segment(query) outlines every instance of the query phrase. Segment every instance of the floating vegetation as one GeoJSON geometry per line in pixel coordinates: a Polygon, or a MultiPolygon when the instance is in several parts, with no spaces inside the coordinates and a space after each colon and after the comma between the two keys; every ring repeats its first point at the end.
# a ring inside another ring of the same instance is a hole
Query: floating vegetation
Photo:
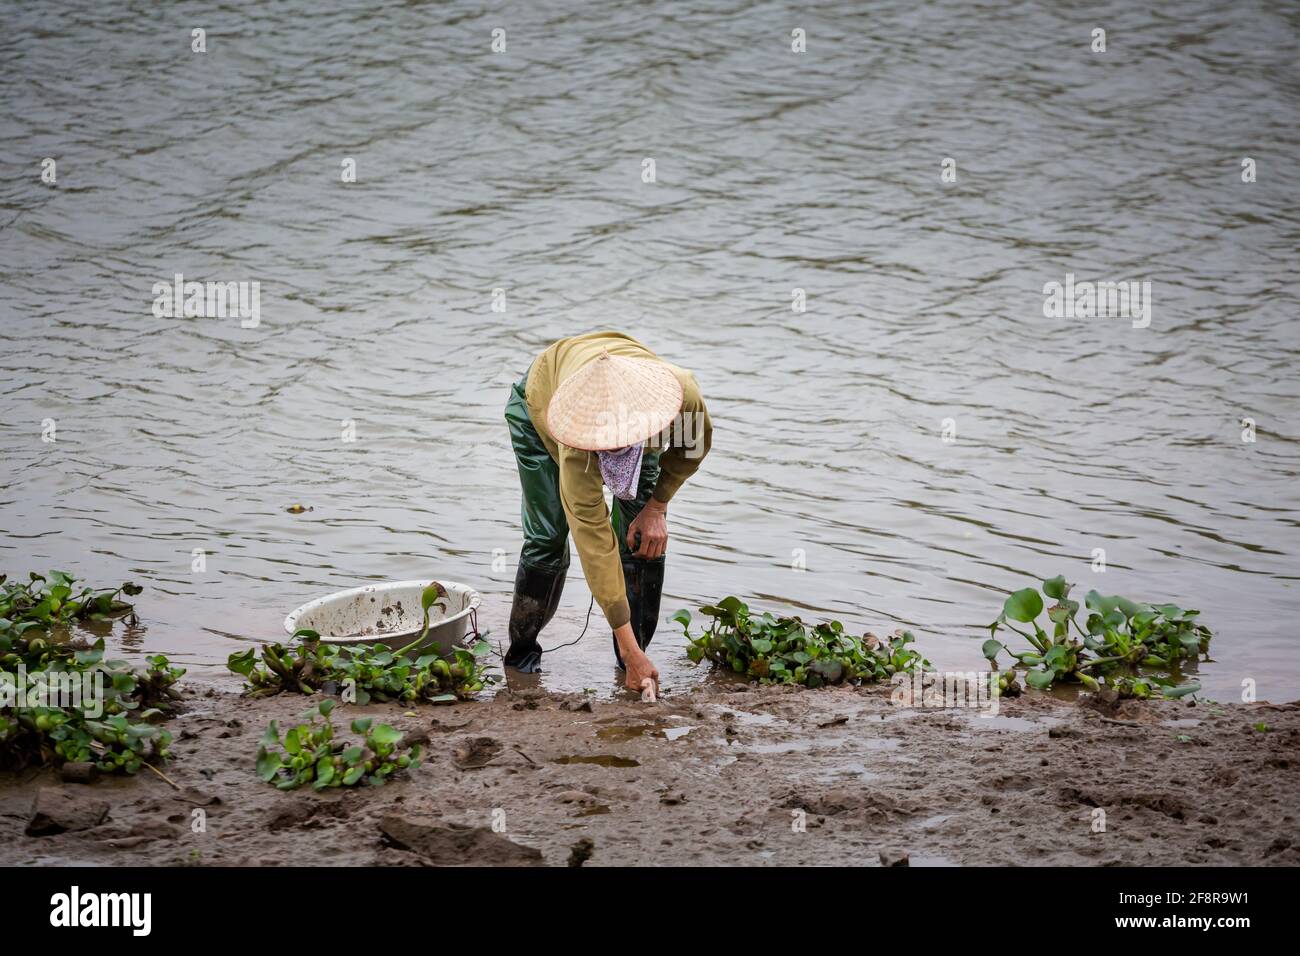
{"type": "Polygon", "coordinates": [[[276,721],[272,721],[259,742],[256,761],[257,776],[281,790],[292,790],[309,784],[316,790],[361,784],[381,786],[392,773],[418,768],[421,749],[419,742],[406,747],[403,734],[388,724],[374,724],[372,718],[359,718],[351,722],[352,731],[363,736],[364,743],[348,745],[336,738],[331,714],[336,702],[326,700],[302,715],[306,721],[289,729],[281,736],[276,721]],[[318,723],[316,713],[325,719],[318,723]]]}
{"type": "Polygon", "coordinates": [[[846,633],[838,620],[808,626],[798,617],[776,617],[767,612],[755,616],[741,600],[728,596],[714,605],[701,607],[699,612],[711,619],[707,628],[696,638],[690,634],[691,613],[682,608],[669,619],[681,624],[688,641],[687,654],[694,663],[706,659],[761,683],[784,683],[814,687],[842,683],[869,683],[890,679],[896,673],[909,673],[929,665],[917,651],[906,646],[915,639],[909,631],[898,632],[884,643],[870,633],[860,638],[846,633]]]}
{"type": "Polygon", "coordinates": [[[28,583],[9,582],[7,575],[0,575],[0,633],[17,637],[34,628],[46,631],[81,620],[108,620],[115,616],[133,611],[132,605],[119,599],[119,595],[135,596],[143,589],[127,581],[116,590],[84,588],[77,592],[75,578],[67,572],[55,570],[43,575],[31,571],[28,583]]]}
{"type": "Polygon", "coordinates": [[[148,658],[142,671],[121,660],[105,660],[103,638],[92,644],[66,633],[73,621],[103,620],[134,611],[119,595],[138,595],[142,589],[128,582],[116,589],[77,588],[75,580],[68,572],[52,571],[47,576],[31,573],[26,584],[11,583],[0,575],[0,768],[9,769],[70,763],[92,763],[99,771],[135,773],[142,764],[167,759],[172,735],[155,723],[168,715],[179,696],[174,686],[184,672],[159,654],[148,658]]]}
{"type": "Polygon", "coordinates": [[[1084,600],[1088,613],[1082,625],[1077,621],[1081,605],[1068,597],[1072,588],[1061,575],[1044,581],[1041,595],[1036,588],[1026,588],[1009,595],[997,620],[989,626],[991,638],[983,644],[983,653],[992,663],[1004,651],[1029,669],[1024,674],[1027,685],[1042,690],[1058,683],[1077,683],[1095,691],[1104,685],[1122,697],[1147,698],[1158,690],[1164,697],[1177,698],[1199,691],[1199,683],[1180,683],[1179,672],[1183,661],[1196,662],[1207,655],[1212,633],[1196,620],[1200,612],[1168,604],[1151,605],[1089,591],[1084,600]],[[1022,636],[1033,649],[1013,652],[995,637],[1002,627],[1022,636]],[[1045,609],[1051,634],[1038,622],[1045,609]],[[1029,625],[1033,632],[1016,627],[1012,622],[1029,625]],[[1045,608],[1044,596],[1055,603],[1045,608]],[[1144,674],[1143,669],[1161,672],[1144,674]]]}

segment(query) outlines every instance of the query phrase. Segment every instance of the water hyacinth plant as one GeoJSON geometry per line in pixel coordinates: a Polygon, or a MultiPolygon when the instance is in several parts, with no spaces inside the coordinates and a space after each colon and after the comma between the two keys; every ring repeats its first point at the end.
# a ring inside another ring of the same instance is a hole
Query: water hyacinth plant
{"type": "Polygon", "coordinates": [[[808,626],[798,617],[776,617],[767,611],[756,615],[740,600],[730,595],[714,605],[701,607],[699,612],[711,619],[706,629],[695,638],[690,633],[691,613],[683,608],[668,619],[681,624],[688,641],[687,654],[694,663],[706,659],[761,683],[783,683],[814,687],[842,683],[870,683],[888,679],[896,673],[907,673],[929,666],[917,651],[906,646],[915,639],[909,631],[898,632],[885,643],[869,633],[860,638],[846,633],[838,620],[808,626]]]}
{"type": "Polygon", "coordinates": [[[116,590],[84,588],[77,592],[75,578],[67,572],[55,570],[45,575],[31,572],[27,583],[10,582],[7,575],[0,575],[0,635],[19,637],[32,628],[44,631],[66,626],[76,620],[103,620],[132,611],[132,605],[119,599],[119,595],[135,596],[143,589],[127,581],[116,590]]]}
{"type": "Polygon", "coordinates": [[[481,639],[470,649],[456,648],[447,660],[433,651],[412,659],[409,655],[425,640],[430,624],[430,609],[446,600],[446,589],[434,581],[422,591],[423,626],[417,637],[408,645],[395,651],[384,644],[336,646],[322,643],[318,632],[303,627],[293,635],[300,642],[291,648],[277,643],[263,644],[259,661],[253,648],[229,655],[227,668],[249,680],[248,696],[264,696],[288,690],[308,694],[344,685],[356,693],[354,702],[363,705],[370,702],[441,703],[470,698],[492,680],[482,659],[490,652],[490,645],[481,639]]]}
{"type": "Polygon", "coordinates": [[[316,790],[361,784],[380,786],[394,773],[418,767],[421,750],[419,743],[406,746],[401,732],[387,724],[374,724],[370,717],[352,721],[351,730],[364,737],[364,745],[348,745],[336,739],[331,715],[335,704],[333,700],[324,700],[316,709],[303,715],[307,721],[290,728],[281,736],[276,722],[272,721],[260,741],[256,761],[257,776],[283,790],[292,790],[308,784],[316,790]],[[323,722],[316,721],[316,712],[323,718],[323,722]]]}
{"type": "Polygon", "coordinates": [[[1123,697],[1148,697],[1158,686],[1165,697],[1179,697],[1199,691],[1199,683],[1180,684],[1180,668],[1185,661],[1196,662],[1207,655],[1212,633],[1197,620],[1199,612],[1168,604],[1151,605],[1089,591],[1085,598],[1086,618],[1079,624],[1080,604],[1069,597],[1072,586],[1061,575],[1044,581],[1041,590],[1026,588],[1009,595],[1000,615],[990,626],[990,639],[983,644],[984,655],[993,663],[1003,651],[1027,667],[1025,683],[1040,690],[1058,683],[1076,683],[1095,691],[1104,684],[1123,697]],[[1004,627],[1027,640],[1031,650],[1014,652],[995,637],[1004,627]],[[1051,635],[1038,620],[1045,610],[1051,635]],[[1143,676],[1142,668],[1160,673],[1143,676]],[[1030,630],[1023,630],[1015,624],[1029,625],[1030,630]],[[1054,603],[1046,607],[1044,597],[1054,603]]]}
{"type": "Polygon", "coordinates": [[[142,671],[121,660],[106,660],[103,638],[91,644],[66,632],[72,622],[107,618],[133,611],[118,595],[137,595],[142,589],[128,583],[115,590],[76,589],[73,577],[65,572],[54,571],[45,576],[32,573],[27,585],[10,584],[0,576],[0,729],[0,768],[9,769],[65,763],[93,763],[100,771],[134,773],[144,764],[168,758],[171,734],[156,724],[170,713],[179,697],[175,685],[185,670],[173,667],[162,654],[148,658],[142,671]]]}
{"type": "Polygon", "coordinates": [[[480,641],[472,649],[455,648],[450,661],[431,651],[414,659],[383,644],[335,646],[321,643],[317,632],[303,629],[293,635],[299,642],[289,647],[276,643],[262,645],[260,657],[253,648],[228,656],[228,669],[248,679],[248,696],[264,696],[290,691],[308,694],[344,685],[355,690],[355,703],[363,705],[370,702],[441,703],[471,698],[491,680],[484,661],[491,648],[486,641],[480,641]]]}

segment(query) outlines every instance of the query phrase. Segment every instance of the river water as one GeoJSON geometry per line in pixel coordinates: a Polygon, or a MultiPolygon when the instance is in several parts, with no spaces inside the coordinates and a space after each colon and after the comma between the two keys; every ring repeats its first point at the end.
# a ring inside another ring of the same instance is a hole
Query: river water
{"type": "MultiPolygon", "coordinates": [[[[484,591],[483,622],[502,638],[520,535],[517,480],[501,414],[510,383],[552,339],[604,326],[624,329],[697,374],[716,425],[715,451],[673,504],[665,613],[735,593],[760,608],[839,618],[856,630],[910,627],[935,665],[970,667],[1006,592],[1060,572],[1086,589],[1198,607],[1217,636],[1201,675],[1210,697],[1235,700],[1245,678],[1273,701],[1300,696],[1298,559],[1300,143],[1297,4],[1172,1],[1146,12],[1127,4],[779,3],[380,3],[29,5],[3,1],[0,16],[0,571],[64,568],[98,584],[141,583],[140,625],[114,635],[130,652],[164,652],[193,668],[217,667],[250,639],[279,635],[282,615],[315,596],[365,582],[442,576],[484,591]],[[180,273],[190,280],[259,282],[260,319],[155,316],[153,287],[180,273]],[[1123,317],[1046,317],[1044,285],[1081,280],[1151,282],[1149,325],[1123,317]],[[207,53],[191,50],[193,28],[205,28],[207,53]],[[1106,52],[1093,52],[1092,29],[1106,29],[1106,52]]],[[[598,609],[587,639],[547,659],[546,685],[611,692],[615,677],[598,609]]],[[[577,637],[590,599],[575,563],[560,616],[543,637],[547,646],[577,637]]],[[[652,649],[670,689],[702,678],[682,659],[680,629],[664,624],[652,649]]]]}

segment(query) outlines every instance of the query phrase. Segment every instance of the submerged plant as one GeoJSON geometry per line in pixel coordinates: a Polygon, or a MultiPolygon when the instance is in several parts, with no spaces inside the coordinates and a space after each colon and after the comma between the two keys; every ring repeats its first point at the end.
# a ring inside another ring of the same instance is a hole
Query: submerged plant
{"type": "Polygon", "coordinates": [[[906,646],[915,639],[909,631],[900,632],[884,643],[869,633],[860,638],[846,633],[838,620],[808,626],[798,617],[776,617],[767,611],[754,616],[742,601],[730,596],[713,605],[701,607],[700,612],[710,618],[709,626],[696,638],[690,634],[691,613],[683,608],[668,619],[681,624],[688,641],[687,655],[694,663],[705,659],[762,683],[781,683],[817,687],[827,684],[876,682],[929,665],[918,652],[906,646]]]}
{"type": "Polygon", "coordinates": [[[333,700],[324,700],[314,711],[309,710],[303,716],[307,721],[290,728],[281,736],[276,720],[271,722],[259,743],[256,764],[258,777],[282,790],[292,790],[308,784],[316,790],[364,783],[374,786],[382,785],[393,773],[418,767],[421,748],[418,742],[406,747],[402,733],[388,724],[374,724],[372,718],[361,718],[351,722],[352,731],[363,736],[364,745],[348,745],[336,739],[331,715],[335,705],[333,700]],[[324,722],[315,720],[318,712],[324,722]]]}
{"type": "Polygon", "coordinates": [[[142,671],[121,660],[106,660],[103,638],[92,644],[63,632],[72,621],[101,619],[132,611],[131,605],[118,599],[119,594],[135,595],[143,589],[127,583],[116,590],[76,589],[74,579],[65,572],[53,571],[47,577],[33,573],[25,586],[0,581],[0,768],[12,769],[70,762],[93,762],[100,771],[134,773],[142,764],[167,758],[171,734],[155,723],[169,713],[179,696],[174,686],[185,670],[171,666],[165,655],[149,657],[142,671]]]}
{"type": "Polygon", "coordinates": [[[1044,581],[1041,595],[1036,588],[1024,588],[1006,598],[1001,615],[989,626],[991,638],[983,644],[983,653],[992,663],[1003,650],[1029,669],[1024,673],[1027,685],[1042,690],[1056,683],[1077,683],[1096,691],[1104,684],[1123,697],[1148,698],[1158,686],[1165,697],[1181,697],[1198,691],[1201,685],[1193,683],[1179,685],[1178,675],[1182,661],[1198,661],[1207,654],[1212,632],[1197,620],[1200,612],[1171,604],[1149,605],[1091,591],[1085,596],[1086,616],[1083,624],[1078,623],[1080,604],[1069,597],[1072,587],[1061,575],[1044,581]],[[1014,652],[995,637],[1002,627],[1022,636],[1032,649],[1014,652]],[[1045,609],[1051,634],[1038,622],[1045,609]],[[1142,668],[1163,671],[1164,675],[1142,675],[1142,668]],[[1019,629],[1013,622],[1030,626],[1032,631],[1019,629]],[[1045,608],[1044,596],[1055,603],[1045,608]]]}

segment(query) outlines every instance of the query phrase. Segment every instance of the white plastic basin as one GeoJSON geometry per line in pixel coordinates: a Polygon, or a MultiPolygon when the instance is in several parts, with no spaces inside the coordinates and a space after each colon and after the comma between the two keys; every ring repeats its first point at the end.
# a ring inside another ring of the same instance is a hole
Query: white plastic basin
{"type": "MultiPolygon", "coordinates": [[[[291,634],[304,627],[320,633],[322,642],[336,644],[364,644],[383,643],[395,650],[410,644],[420,632],[423,621],[421,594],[432,581],[422,580],[369,585],[338,592],[305,604],[287,616],[284,623],[286,631],[291,634]]],[[[469,628],[471,616],[480,605],[480,594],[465,584],[439,580],[447,595],[430,609],[430,627],[420,649],[436,645],[439,653],[445,656],[462,643],[469,628]]]]}

